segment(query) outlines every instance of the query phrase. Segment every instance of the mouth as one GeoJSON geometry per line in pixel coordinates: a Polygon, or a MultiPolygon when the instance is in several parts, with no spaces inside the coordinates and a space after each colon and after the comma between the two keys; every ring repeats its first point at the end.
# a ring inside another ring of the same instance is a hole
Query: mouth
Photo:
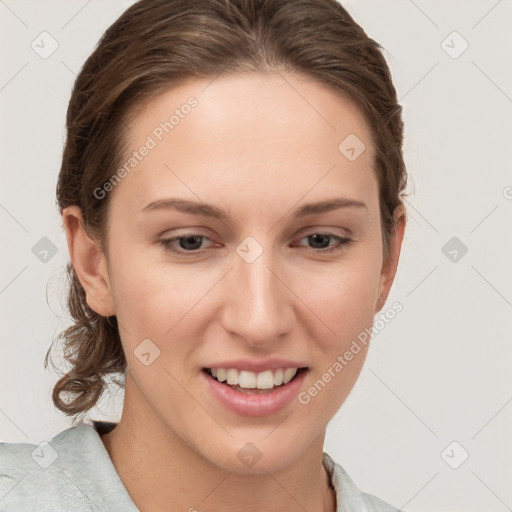
{"type": "Polygon", "coordinates": [[[310,370],[308,366],[302,366],[293,361],[274,359],[258,362],[240,359],[236,361],[229,361],[202,368],[203,381],[206,385],[205,393],[214,398],[220,406],[240,416],[253,417],[271,416],[283,412],[291,407],[304,385],[304,381],[310,370]]]}
{"type": "Polygon", "coordinates": [[[203,368],[203,372],[211,379],[224,386],[238,392],[248,394],[271,394],[286,387],[296,380],[302,378],[303,374],[308,371],[308,367],[301,367],[299,368],[284,368],[270,369],[260,372],[256,372],[231,368],[203,368]]]}

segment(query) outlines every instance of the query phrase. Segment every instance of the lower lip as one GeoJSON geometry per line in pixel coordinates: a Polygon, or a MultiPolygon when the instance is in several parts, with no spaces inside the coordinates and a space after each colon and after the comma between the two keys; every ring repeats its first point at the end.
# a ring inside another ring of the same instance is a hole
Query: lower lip
{"type": "Polygon", "coordinates": [[[206,372],[202,370],[201,374],[206,381],[215,397],[226,407],[239,415],[244,416],[256,417],[269,415],[277,413],[291,403],[298,394],[307,371],[302,370],[293,380],[286,384],[275,388],[271,391],[267,393],[254,394],[241,392],[234,389],[225,384],[219,382],[206,372]]]}

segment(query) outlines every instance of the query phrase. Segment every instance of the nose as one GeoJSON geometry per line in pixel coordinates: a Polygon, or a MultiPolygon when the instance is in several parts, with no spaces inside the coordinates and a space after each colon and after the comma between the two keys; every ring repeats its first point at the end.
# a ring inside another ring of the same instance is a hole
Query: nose
{"type": "Polygon", "coordinates": [[[272,257],[270,250],[266,250],[254,261],[248,262],[234,253],[234,268],[228,275],[225,284],[225,300],[222,312],[222,324],[225,330],[232,335],[244,340],[248,344],[254,347],[268,347],[277,342],[293,329],[294,322],[293,295],[286,286],[286,276],[282,269],[272,257]]]}

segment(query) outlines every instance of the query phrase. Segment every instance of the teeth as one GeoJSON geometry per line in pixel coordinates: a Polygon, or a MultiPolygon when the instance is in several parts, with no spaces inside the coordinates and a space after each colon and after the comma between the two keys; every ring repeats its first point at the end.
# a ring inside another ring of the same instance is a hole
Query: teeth
{"type": "Polygon", "coordinates": [[[239,378],[239,374],[238,370],[234,369],[228,369],[226,373],[226,380],[227,384],[232,385],[238,385],[239,378]]]}
{"type": "Polygon", "coordinates": [[[297,373],[297,369],[293,368],[288,368],[284,370],[284,371],[283,383],[285,384],[289,382],[295,375],[297,373]]]}
{"type": "Polygon", "coordinates": [[[273,370],[267,370],[259,373],[243,370],[239,372],[237,369],[211,368],[210,374],[220,382],[225,382],[230,385],[248,389],[269,389],[290,382],[296,374],[298,370],[297,368],[289,368],[273,370]]]}
{"type": "Polygon", "coordinates": [[[242,371],[239,373],[238,380],[238,384],[240,387],[247,388],[256,388],[256,375],[254,372],[246,371],[242,371]]]}
{"type": "Polygon", "coordinates": [[[256,387],[259,389],[270,389],[274,387],[274,379],[273,374],[271,370],[267,370],[258,374],[256,378],[256,387]]]}

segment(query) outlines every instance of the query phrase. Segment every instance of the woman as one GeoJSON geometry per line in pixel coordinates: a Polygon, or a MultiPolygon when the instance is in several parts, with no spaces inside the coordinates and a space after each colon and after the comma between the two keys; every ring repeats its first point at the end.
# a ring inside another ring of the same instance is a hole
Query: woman
{"type": "Polygon", "coordinates": [[[349,395],[364,362],[369,342],[363,335],[384,306],[396,272],[405,225],[405,211],[400,197],[407,183],[402,151],[403,127],[396,92],[380,48],[335,0],[199,0],[141,0],[128,9],[106,32],[76,79],[67,115],[67,138],[56,194],[70,253],[68,303],[75,323],[61,335],[70,369],[57,383],[52,397],[57,408],[75,418],[82,416],[100,399],[107,377],[119,374],[126,393],[120,423],[80,423],[41,445],[5,443],[1,444],[2,506],[9,510],[225,510],[392,511],[396,508],[358,489],[340,465],[322,451],[327,424],[349,395]]]}

